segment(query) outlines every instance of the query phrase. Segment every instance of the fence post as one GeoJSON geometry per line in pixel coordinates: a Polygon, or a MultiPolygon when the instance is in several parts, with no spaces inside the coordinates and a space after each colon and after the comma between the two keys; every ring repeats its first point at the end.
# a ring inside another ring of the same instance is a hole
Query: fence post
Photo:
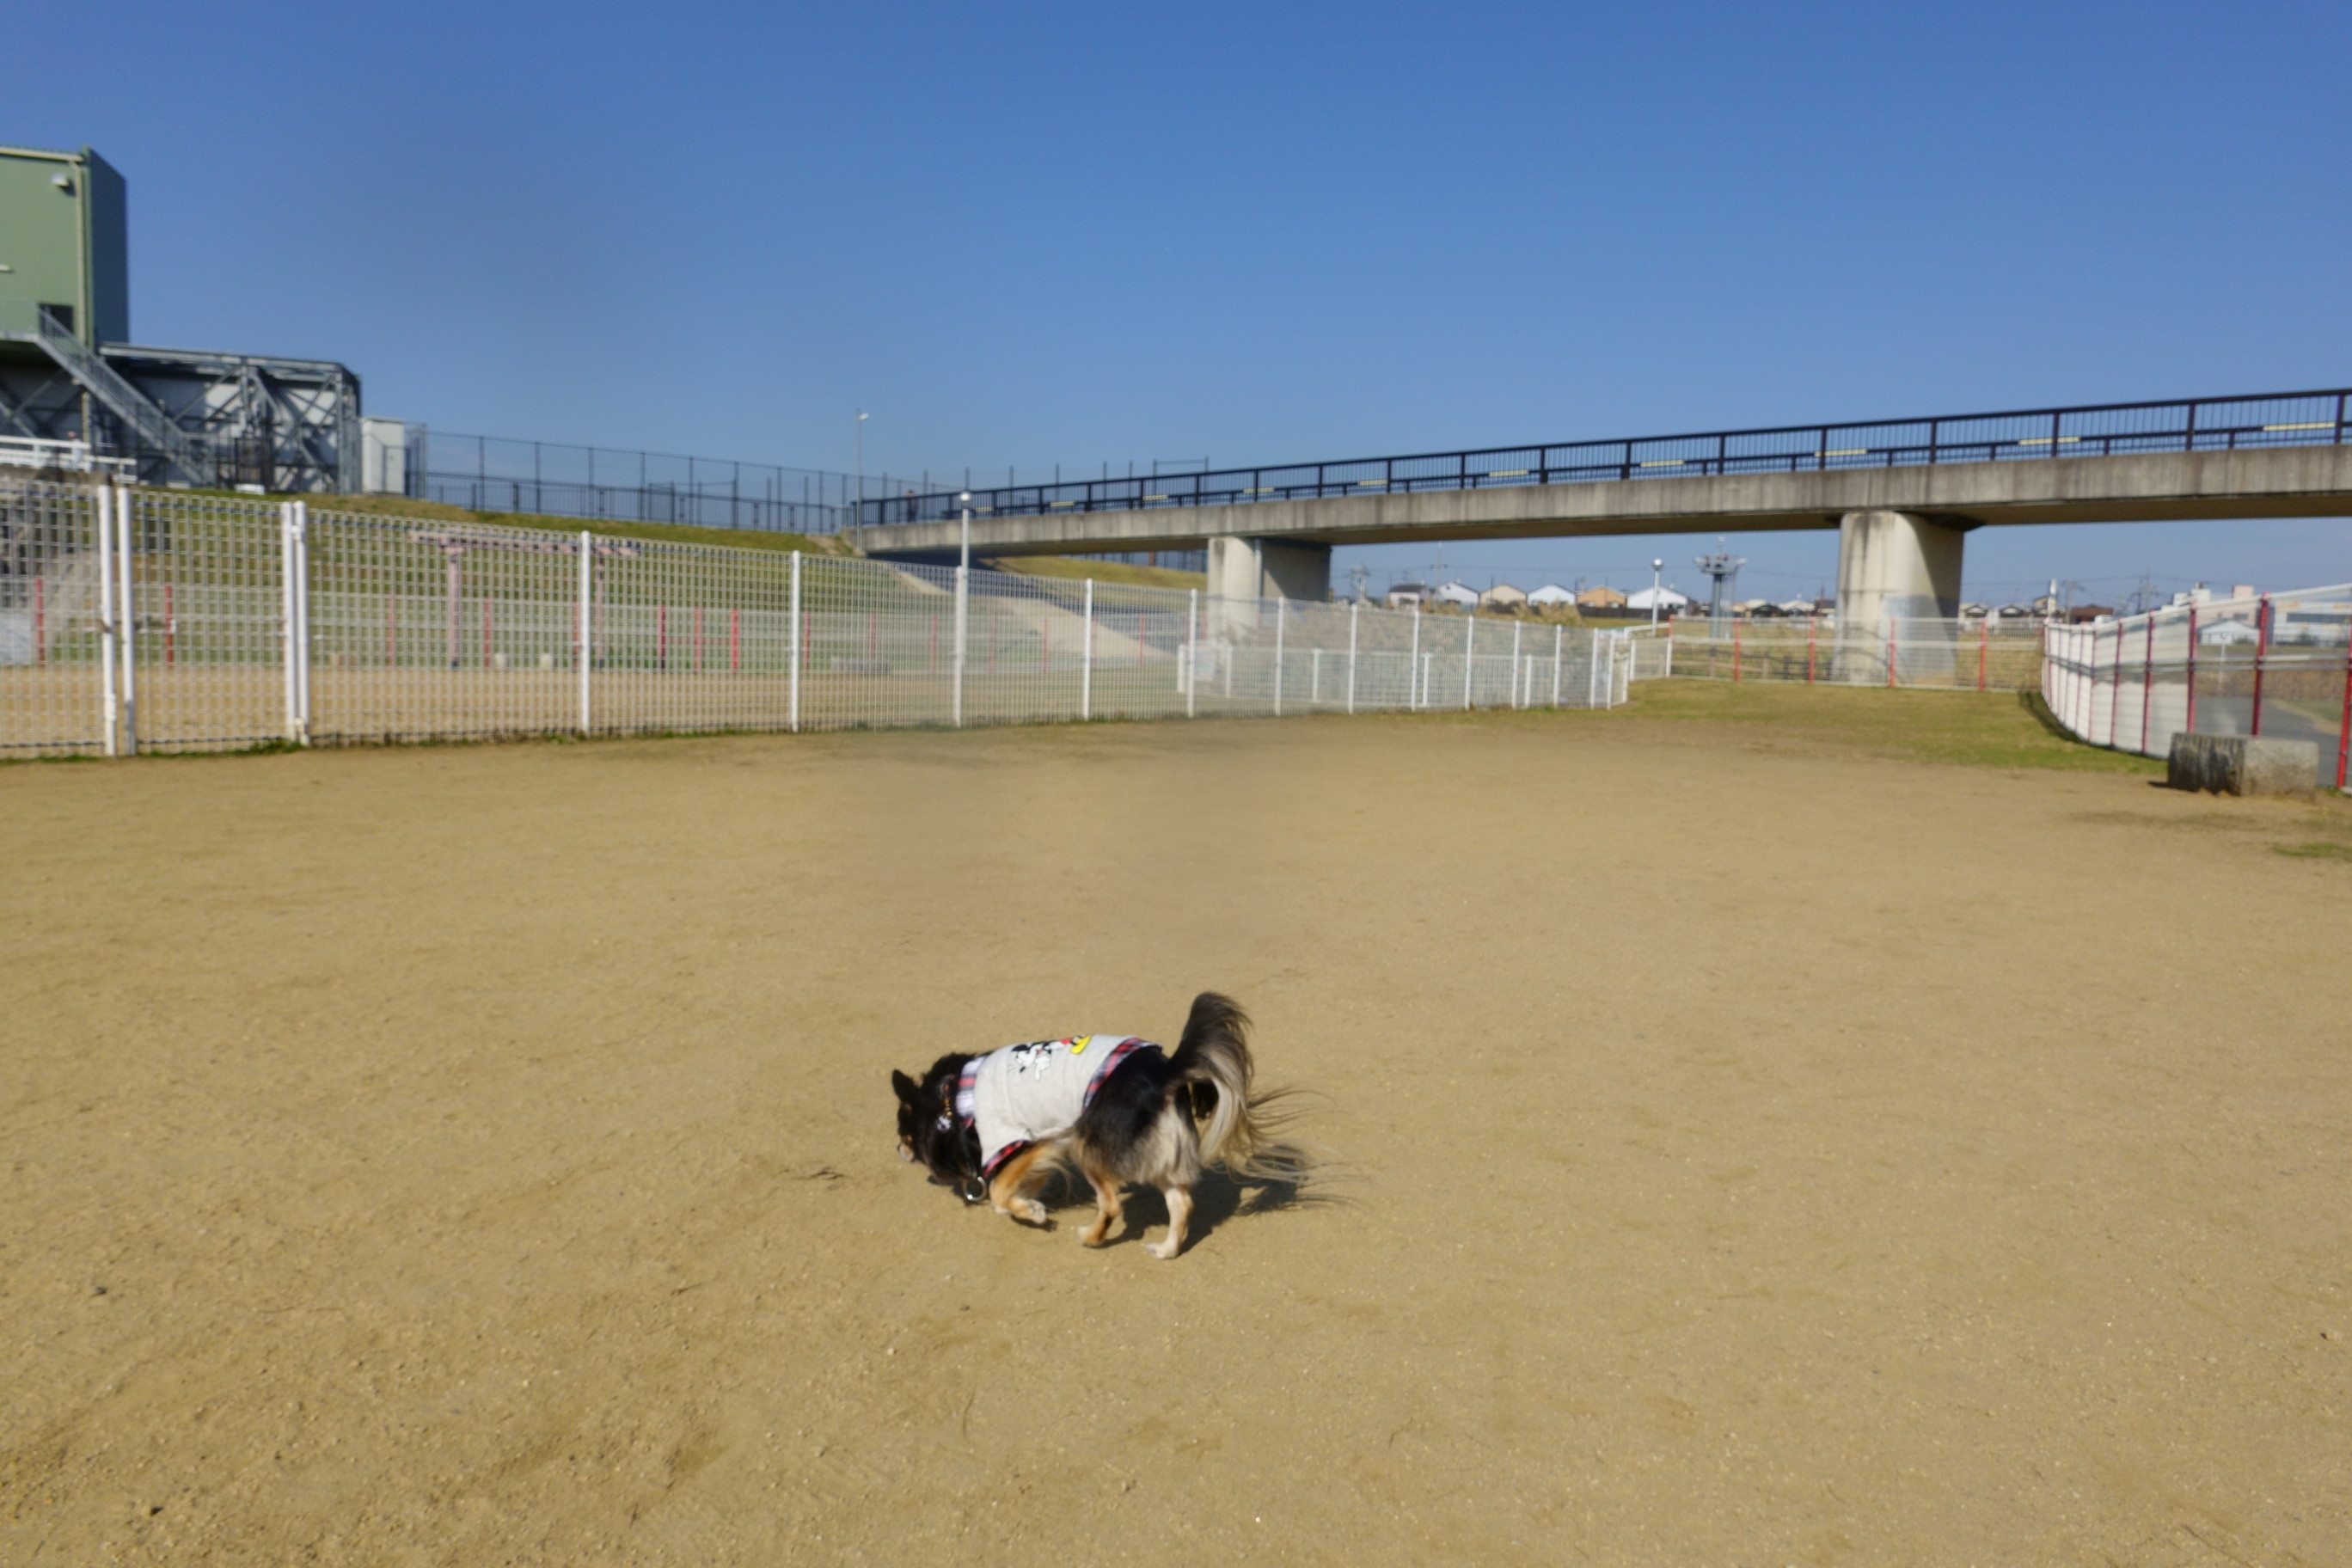
{"type": "Polygon", "coordinates": [[[1465,665],[1463,708],[1466,711],[1472,708],[1472,684],[1475,669],[1475,618],[1474,610],[1465,616],[1465,665]]]}
{"type": "Polygon", "coordinates": [[[136,691],[136,612],[133,587],[133,516],[129,492],[118,487],[115,490],[114,512],[117,535],[120,584],[118,625],[120,628],[123,754],[137,756],[139,744],[136,691]]]}
{"type": "MultiPolygon", "coordinates": [[[[788,689],[788,731],[797,733],[800,728],[801,687],[803,654],[802,552],[795,551],[791,553],[788,608],[788,632],[790,638],[788,689]]],[[[956,722],[961,722],[960,704],[956,722]]]]}
{"type": "MultiPolygon", "coordinates": [[[[2253,613],[2253,724],[2246,733],[2259,737],[2263,731],[2263,667],[2270,663],[2270,595],[2265,594],[2253,613]]],[[[121,580],[130,583],[130,569],[126,569],[121,580]]],[[[125,588],[125,599],[130,596],[130,588],[125,588]]]]}
{"type": "Polygon", "coordinates": [[[1893,689],[1898,685],[1899,654],[1899,616],[1891,615],[1887,618],[1887,687],[1893,689]]]}
{"type": "Polygon", "coordinates": [[[1531,705],[1531,701],[1521,702],[1521,686],[1528,678],[1522,665],[1521,651],[1523,626],[1514,621],[1511,658],[1512,669],[1511,704],[1516,710],[1531,705]]]}
{"type": "Polygon", "coordinates": [[[281,653],[285,739],[291,742],[299,742],[299,705],[297,666],[298,629],[295,604],[299,576],[295,542],[294,503],[288,501],[279,504],[281,585],[281,653]]]}
{"type": "Polygon", "coordinates": [[[2335,779],[2336,787],[2340,794],[2345,791],[2347,773],[2347,761],[2352,761],[2352,640],[2347,640],[2343,706],[2339,730],[2339,746],[2335,779]]]}
{"type": "Polygon", "coordinates": [[[1273,706],[1274,716],[1281,717],[1282,711],[1286,622],[1286,597],[1276,596],[1276,644],[1275,653],[1273,706]]]}
{"type": "MultiPolygon", "coordinates": [[[[1362,603],[1359,600],[1350,605],[1347,711],[1352,715],[1355,711],[1357,681],[1359,615],[1362,603]]],[[[2352,686],[2347,686],[2347,691],[2352,691],[2352,686]]]]}
{"type": "Polygon", "coordinates": [[[99,593],[98,630],[101,689],[102,754],[110,757],[119,754],[119,712],[115,668],[117,630],[114,604],[113,524],[113,490],[102,486],[91,497],[98,556],[99,593]]]}
{"type": "Polygon", "coordinates": [[[1094,649],[1094,579],[1085,580],[1084,614],[1084,632],[1082,659],[1081,721],[1091,721],[1091,682],[1094,649]]]}
{"type": "Polygon", "coordinates": [[[2199,642],[2199,615],[2197,605],[2192,602],[2189,609],[2186,660],[2186,710],[2183,733],[2196,734],[2196,665],[2199,642]]]}
{"type": "Polygon", "coordinates": [[[1739,683],[1742,678],[1742,622],[1736,618],[1732,624],[1732,683],[1739,683]]]}
{"type": "Polygon", "coordinates": [[[1597,705],[1594,689],[1600,663],[1601,634],[1597,627],[1591,631],[1591,647],[1588,674],[1587,709],[1597,705]]]}
{"type": "Polygon", "coordinates": [[[1986,690],[1989,647],[1989,634],[1991,616],[1989,612],[1980,621],[1979,661],[1976,689],[1980,692],[1986,690]]]}
{"type": "MultiPolygon", "coordinates": [[[[963,697],[968,652],[969,612],[969,565],[960,564],[956,570],[955,587],[953,668],[951,700],[951,722],[954,727],[961,727],[963,721],[963,697]]],[[[794,574],[795,601],[797,606],[797,554],[794,574]]]]}
{"type": "Polygon", "coordinates": [[[1560,705],[1560,694],[1564,646],[1564,626],[1555,626],[1555,650],[1551,698],[1551,707],[1557,710],[1560,705]]]}
{"type": "Polygon", "coordinates": [[[1198,679],[1198,611],[1199,589],[1188,590],[1188,606],[1185,642],[1182,659],[1187,718],[1196,717],[1196,700],[1198,679]]]}
{"type": "Polygon", "coordinates": [[[2151,713],[2153,670],[2153,646],[2157,615],[2151,612],[2147,617],[2143,677],[2143,695],[2142,721],[2138,749],[2140,754],[2147,754],[2151,713]]]}
{"type": "Polygon", "coordinates": [[[1419,644],[1420,637],[1421,609],[1416,602],[1412,613],[1410,661],[1408,670],[1408,710],[1417,710],[1421,704],[1421,689],[1423,684],[1419,644]]]}
{"type": "Polygon", "coordinates": [[[291,646],[296,730],[293,739],[302,747],[310,745],[312,722],[310,586],[308,565],[308,503],[299,500],[290,502],[293,567],[291,599],[294,633],[291,646]]]}
{"type": "Polygon", "coordinates": [[[592,731],[593,605],[593,534],[584,529],[578,535],[578,563],[575,658],[579,733],[585,738],[592,731]]]}
{"type": "Polygon", "coordinates": [[[2116,622],[2116,647],[2113,662],[2110,714],[2110,728],[2108,743],[2111,748],[2118,748],[2120,709],[2120,668],[2125,633],[2122,621],[2116,622]]]}

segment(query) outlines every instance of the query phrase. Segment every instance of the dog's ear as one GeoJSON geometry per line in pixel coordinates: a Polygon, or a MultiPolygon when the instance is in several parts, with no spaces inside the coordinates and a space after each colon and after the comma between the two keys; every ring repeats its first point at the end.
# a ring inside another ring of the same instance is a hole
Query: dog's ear
{"type": "Polygon", "coordinates": [[[902,1071],[894,1069],[892,1073],[892,1083],[896,1093],[900,1101],[911,1105],[918,1103],[919,1088],[919,1084],[902,1071]]]}

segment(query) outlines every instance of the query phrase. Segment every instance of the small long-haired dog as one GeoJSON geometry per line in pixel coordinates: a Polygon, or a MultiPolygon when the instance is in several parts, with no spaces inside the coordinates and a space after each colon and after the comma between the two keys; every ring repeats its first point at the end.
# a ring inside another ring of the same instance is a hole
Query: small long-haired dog
{"type": "Polygon", "coordinates": [[[1174,1054],[1132,1036],[1104,1033],[1024,1043],[979,1056],[943,1055],[919,1081],[894,1069],[901,1157],[925,1165],[935,1182],[1022,1222],[1044,1226],[1047,1212],[1031,1194],[1056,1167],[1074,1164],[1094,1188],[1098,1212],[1080,1240],[1098,1247],[1122,1217],[1121,1191],[1127,1182],[1147,1183],[1163,1192],[1171,1223],[1165,1241],[1145,1248],[1159,1259],[1173,1259],[1184,1247],[1192,1189],[1209,1163],[1245,1176],[1288,1173],[1290,1153],[1270,1142],[1269,1095],[1253,1093],[1247,1015],[1228,996],[1206,992],[1196,997],[1174,1054]]]}

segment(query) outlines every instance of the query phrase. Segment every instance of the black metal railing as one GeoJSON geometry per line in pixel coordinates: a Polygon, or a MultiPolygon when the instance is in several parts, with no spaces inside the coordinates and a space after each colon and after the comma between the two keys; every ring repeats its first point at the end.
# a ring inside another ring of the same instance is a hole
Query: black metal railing
{"type": "MultiPolygon", "coordinates": [[[[858,479],[848,474],[760,463],[450,433],[412,424],[406,430],[408,494],[479,510],[550,514],[567,517],[817,534],[832,533],[847,521],[858,479]]],[[[868,488],[912,494],[912,483],[870,474],[862,481],[868,488]]]]}
{"type": "MultiPolygon", "coordinates": [[[[1227,504],[1341,496],[1713,475],[1791,472],[2345,442],[2347,391],[2336,390],[1744,430],[1523,447],[973,489],[969,502],[975,516],[1012,516],[1227,504]]],[[[856,510],[860,526],[953,521],[962,503],[954,490],[862,501],[856,510]]]]}

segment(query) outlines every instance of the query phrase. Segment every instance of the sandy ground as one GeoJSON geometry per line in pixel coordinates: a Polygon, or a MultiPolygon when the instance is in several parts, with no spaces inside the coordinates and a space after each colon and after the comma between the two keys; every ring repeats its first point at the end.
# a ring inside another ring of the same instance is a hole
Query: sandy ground
{"type": "Polygon", "coordinates": [[[8,831],[0,1117],[0,1560],[11,1563],[1225,1563],[2322,1564],[2352,1562],[2350,861],[2273,852],[2341,822],[2341,808],[2188,798],[2133,779],[1814,755],[1744,732],[1602,714],[1497,715],[324,753],[0,769],[8,831]],[[961,1206],[894,1157],[887,1071],[944,1050],[1099,1027],[1168,1037],[1204,985],[1255,1008],[1263,1071],[1328,1095],[1311,1132],[1337,1159],[1319,1191],[1210,1189],[1192,1249],[1163,1265],[1130,1240],[1101,1252],[961,1206]]]}

